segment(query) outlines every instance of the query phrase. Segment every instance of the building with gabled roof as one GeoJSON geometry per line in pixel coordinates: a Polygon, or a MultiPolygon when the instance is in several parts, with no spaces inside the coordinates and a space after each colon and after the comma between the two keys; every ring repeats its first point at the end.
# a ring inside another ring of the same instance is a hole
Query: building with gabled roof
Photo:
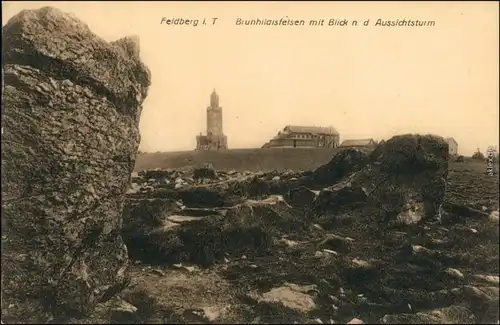
{"type": "Polygon", "coordinates": [[[347,147],[366,148],[373,148],[377,146],[377,142],[373,139],[372,138],[368,139],[351,139],[345,140],[341,143],[340,147],[346,148],[347,147]]]}
{"type": "Polygon", "coordinates": [[[337,130],[331,126],[329,127],[305,126],[287,125],[272,139],[263,146],[264,148],[277,147],[288,147],[295,148],[299,147],[304,148],[336,148],[339,144],[339,134],[337,130]]]}
{"type": "Polygon", "coordinates": [[[283,130],[283,132],[287,132],[299,134],[314,134],[335,135],[339,135],[338,131],[334,128],[332,126],[328,127],[307,126],[303,126],[287,125],[283,130]]]}

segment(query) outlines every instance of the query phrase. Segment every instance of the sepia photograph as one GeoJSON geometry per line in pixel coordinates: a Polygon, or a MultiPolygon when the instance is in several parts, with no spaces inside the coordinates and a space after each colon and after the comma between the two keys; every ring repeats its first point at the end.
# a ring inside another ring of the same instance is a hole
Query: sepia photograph
{"type": "Polygon", "coordinates": [[[499,84],[499,3],[495,1],[407,1],[2,1],[1,194],[1,324],[499,324],[499,84]]]}

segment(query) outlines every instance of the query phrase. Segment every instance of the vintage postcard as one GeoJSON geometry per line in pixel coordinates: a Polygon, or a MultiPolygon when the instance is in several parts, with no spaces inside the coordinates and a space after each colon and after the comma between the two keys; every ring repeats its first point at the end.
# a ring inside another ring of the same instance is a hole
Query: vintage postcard
{"type": "Polygon", "coordinates": [[[2,110],[1,119],[2,191],[2,323],[179,323],[318,324],[499,323],[499,2],[448,2],[178,1],[2,1],[2,110]]]}

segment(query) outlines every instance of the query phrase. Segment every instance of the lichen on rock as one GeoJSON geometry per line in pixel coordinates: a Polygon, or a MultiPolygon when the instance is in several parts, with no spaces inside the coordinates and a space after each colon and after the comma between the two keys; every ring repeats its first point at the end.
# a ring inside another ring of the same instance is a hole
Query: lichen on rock
{"type": "Polygon", "coordinates": [[[4,59],[3,74],[4,82],[2,110],[2,222],[2,300],[3,320],[10,318],[23,322],[43,321],[45,317],[83,314],[91,310],[95,304],[112,296],[126,284],[128,256],[120,232],[124,196],[130,181],[140,138],[138,125],[143,103],[150,85],[150,70],[139,60],[137,43],[125,41],[109,43],[92,33],[87,25],[75,17],[50,7],[34,10],[23,10],[4,25],[2,42],[4,59]],[[19,307],[27,301],[34,307],[31,313],[15,308],[4,309],[4,303],[19,307]],[[44,317],[44,308],[51,312],[44,317]]]}

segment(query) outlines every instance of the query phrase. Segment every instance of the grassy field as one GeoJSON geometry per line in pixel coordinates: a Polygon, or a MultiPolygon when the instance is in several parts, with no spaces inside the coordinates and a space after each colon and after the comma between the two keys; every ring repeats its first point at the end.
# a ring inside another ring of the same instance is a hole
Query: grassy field
{"type": "Polygon", "coordinates": [[[297,148],[271,148],[263,149],[258,148],[254,149],[235,149],[224,151],[189,151],[157,153],[144,153],[137,156],[135,170],[139,171],[147,169],[160,168],[168,169],[169,168],[200,167],[207,163],[213,164],[214,168],[218,170],[255,171],[286,170],[286,169],[297,170],[307,170],[315,168],[329,161],[332,157],[339,149],[297,148]]]}

